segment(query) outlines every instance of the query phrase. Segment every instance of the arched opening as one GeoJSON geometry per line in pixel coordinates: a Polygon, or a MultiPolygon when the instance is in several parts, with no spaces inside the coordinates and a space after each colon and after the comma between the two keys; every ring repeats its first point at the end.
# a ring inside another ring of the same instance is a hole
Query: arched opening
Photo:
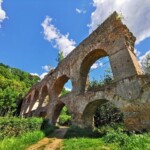
{"type": "Polygon", "coordinates": [[[118,123],[123,121],[123,114],[121,112],[115,105],[108,101],[104,99],[99,99],[101,100],[96,100],[88,104],[85,109],[83,113],[83,117],[84,123],[86,127],[100,127],[104,125],[109,125],[113,123],[118,123]]]}
{"type": "MultiPolygon", "coordinates": [[[[59,77],[56,81],[54,85],[53,91],[54,90],[55,97],[60,97],[64,96],[69,93],[71,92],[72,88],[72,83],[70,79],[66,75],[62,75],[64,76],[59,77]]],[[[52,118],[54,125],[56,122],[61,125],[66,125],[64,124],[68,125],[70,121],[70,119],[71,117],[67,108],[63,102],[59,102],[56,106],[54,110],[53,120],[52,118]]]]}
{"type": "Polygon", "coordinates": [[[25,108],[23,110],[22,114],[24,114],[28,112],[29,110],[29,105],[31,101],[31,95],[29,95],[28,98],[25,99],[25,103],[23,104],[25,104],[25,108]]]}
{"type": "Polygon", "coordinates": [[[35,90],[35,93],[32,101],[30,105],[31,105],[30,110],[32,111],[36,110],[39,104],[39,91],[37,90],[35,90]]]}
{"type": "Polygon", "coordinates": [[[111,81],[113,79],[113,75],[111,70],[111,66],[108,55],[104,50],[98,49],[91,51],[84,59],[81,65],[80,72],[80,78],[81,76],[80,83],[80,92],[84,92],[90,89],[91,91],[91,89],[100,85],[103,85],[103,83],[107,83],[111,81]]]}
{"type": "Polygon", "coordinates": [[[46,107],[48,104],[50,100],[50,97],[48,93],[48,89],[46,85],[42,88],[42,92],[41,95],[42,99],[40,100],[38,108],[39,107],[46,107]]]}
{"type": "Polygon", "coordinates": [[[97,106],[101,105],[107,102],[108,102],[108,101],[104,99],[99,99],[101,100],[96,100],[92,102],[89,103],[86,107],[83,113],[83,117],[84,125],[87,127],[94,127],[95,126],[94,123],[94,115],[97,109],[97,106]]]}
{"type": "Polygon", "coordinates": [[[70,79],[68,79],[70,78],[65,75],[64,75],[60,77],[59,77],[56,81],[54,85],[54,88],[53,89],[56,97],[57,96],[58,97],[66,95],[66,94],[72,90],[72,83],[70,79]]]}
{"type": "Polygon", "coordinates": [[[67,108],[64,103],[60,102],[55,106],[54,110],[53,119],[52,117],[53,123],[53,124],[57,124],[62,126],[66,125],[64,126],[69,125],[71,124],[71,117],[70,113],[69,113],[67,108]]]}
{"type": "Polygon", "coordinates": [[[25,104],[29,104],[31,100],[31,95],[29,95],[27,99],[26,97],[25,104]]]}
{"type": "Polygon", "coordinates": [[[123,122],[123,114],[113,103],[109,102],[105,103],[101,105],[98,105],[94,115],[94,126],[96,127],[100,127],[106,125],[111,125],[111,124],[123,122]]]}

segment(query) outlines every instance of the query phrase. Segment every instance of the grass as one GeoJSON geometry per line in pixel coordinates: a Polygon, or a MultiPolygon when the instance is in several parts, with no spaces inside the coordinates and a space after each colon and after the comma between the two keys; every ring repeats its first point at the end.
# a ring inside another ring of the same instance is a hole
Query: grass
{"type": "Polygon", "coordinates": [[[101,146],[102,148],[103,142],[102,140],[98,138],[94,139],[90,138],[85,138],[81,137],[83,138],[77,138],[65,139],[63,142],[63,150],[100,150],[101,146]]]}
{"type": "Polygon", "coordinates": [[[0,150],[23,150],[29,146],[30,145],[37,142],[38,141],[44,137],[46,135],[41,131],[32,131],[34,132],[29,132],[18,137],[4,138],[4,139],[0,141],[0,150]]]}
{"type": "Polygon", "coordinates": [[[114,128],[106,126],[96,130],[94,132],[89,129],[81,129],[77,127],[71,127],[68,131],[63,142],[63,144],[62,149],[65,150],[150,150],[150,133],[136,134],[129,134],[125,133],[122,127],[120,126],[114,128]]]}

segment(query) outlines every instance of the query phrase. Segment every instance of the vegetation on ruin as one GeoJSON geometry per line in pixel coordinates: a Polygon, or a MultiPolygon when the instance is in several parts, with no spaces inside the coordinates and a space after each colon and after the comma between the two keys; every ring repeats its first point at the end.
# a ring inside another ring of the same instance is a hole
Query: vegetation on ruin
{"type": "Polygon", "coordinates": [[[104,71],[104,76],[98,80],[97,80],[93,78],[93,80],[91,80],[89,85],[88,90],[89,91],[97,90],[105,86],[105,85],[109,85],[109,84],[113,83],[113,79],[114,81],[112,71],[110,67],[104,71]]]}

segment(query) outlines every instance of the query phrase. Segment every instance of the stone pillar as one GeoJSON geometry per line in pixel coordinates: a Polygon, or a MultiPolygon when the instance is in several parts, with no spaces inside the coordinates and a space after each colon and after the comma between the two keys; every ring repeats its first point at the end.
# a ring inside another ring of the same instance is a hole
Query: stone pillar
{"type": "Polygon", "coordinates": [[[127,35],[120,35],[120,37],[115,39],[114,42],[113,46],[112,44],[112,48],[109,52],[109,54],[110,62],[113,74],[116,81],[136,75],[141,75],[142,73],[142,71],[138,62],[136,56],[134,52],[134,45],[135,39],[133,35],[129,32],[125,34],[127,35]]]}

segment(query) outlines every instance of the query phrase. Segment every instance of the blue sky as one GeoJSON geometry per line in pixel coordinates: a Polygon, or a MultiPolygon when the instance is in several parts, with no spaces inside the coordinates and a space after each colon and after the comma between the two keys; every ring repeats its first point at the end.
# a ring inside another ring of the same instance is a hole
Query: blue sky
{"type": "MultiPolygon", "coordinates": [[[[137,1],[129,0],[43,0],[4,0],[0,0],[0,62],[8,65],[14,67],[19,68],[30,73],[37,73],[39,76],[46,72],[47,66],[52,65],[50,66],[56,67],[57,63],[56,59],[59,51],[64,51],[65,56],[85,38],[96,28],[98,24],[102,23],[114,10],[116,10],[123,15],[123,22],[127,24],[131,31],[136,35],[137,39],[136,45],[135,47],[138,58],[140,61],[150,50],[150,0],[135,0],[137,1]]],[[[100,62],[95,64],[93,67],[101,66],[103,64],[100,62]]],[[[93,72],[93,76],[99,72],[93,72]]]]}

